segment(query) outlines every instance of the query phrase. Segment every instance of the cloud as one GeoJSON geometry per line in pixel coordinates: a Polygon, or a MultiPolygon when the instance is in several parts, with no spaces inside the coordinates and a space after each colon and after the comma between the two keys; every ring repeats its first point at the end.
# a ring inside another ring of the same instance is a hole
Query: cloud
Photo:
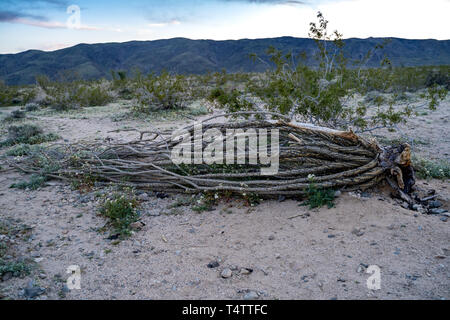
{"type": "Polygon", "coordinates": [[[29,9],[46,8],[46,10],[49,6],[59,8],[66,8],[69,4],[70,3],[66,0],[2,0],[3,4],[7,6],[12,6],[16,8],[24,7],[25,8],[29,9]]]}
{"type": "Polygon", "coordinates": [[[301,5],[308,4],[307,2],[296,0],[223,0],[221,1],[230,2],[244,2],[248,3],[265,4],[290,4],[301,5]]]}
{"type": "MultiPolygon", "coordinates": [[[[68,24],[57,21],[50,21],[44,16],[30,14],[12,11],[0,11],[0,23],[11,23],[22,24],[37,27],[49,29],[71,29],[66,25],[68,24]]],[[[82,25],[75,29],[79,30],[96,31],[105,31],[122,32],[122,29],[108,28],[104,28],[93,26],[86,25],[82,25]]]]}
{"type": "Polygon", "coordinates": [[[11,11],[0,11],[0,22],[13,22],[19,19],[32,19],[38,21],[45,21],[46,19],[45,17],[37,15],[28,14],[19,12],[11,11]]]}
{"type": "Polygon", "coordinates": [[[176,19],[172,19],[172,20],[166,22],[150,23],[147,25],[150,27],[164,27],[172,25],[178,25],[182,23],[180,21],[176,19]]]}

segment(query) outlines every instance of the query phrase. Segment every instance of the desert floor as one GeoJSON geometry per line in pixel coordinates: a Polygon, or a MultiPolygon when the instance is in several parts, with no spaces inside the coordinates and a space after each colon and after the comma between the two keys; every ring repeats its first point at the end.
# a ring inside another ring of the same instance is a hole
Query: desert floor
{"type": "MultiPolygon", "coordinates": [[[[144,201],[140,210],[145,227],[117,245],[96,229],[105,225],[105,220],[97,214],[98,204],[93,192],[81,193],[62,183],[55,181],[36,191],[11,189],[10,184],[24,179],[25,175],[12,170],[0,172],[0,220],[22,227],[26,237],[19,235],[8,240],[14,249],[13,257],[33,259],[35,266],[29,276],[0,279],[0,297],[8,299],[306,299],[450,299],[449,245],[450,231],[446,215],[427,215],[402,208],[384,187],[362,193],[344,193],[337,198],[335,207],[310,210],[295,200],[267,200],[254,207],[248,207],[238,201],[220,204],[214,211],[197,213],[184,206],[172,211],[169,207],[180,195],[161,199],[150,193],[140,196],[144,201]],[[77,264],[81,269],[81,289],[69,290],[66,285],[67,267],[77,264]],[[370,275],[365,270],[370,265],[380,266],[381,274],[381,290],[368,289],[366,282],[370,275]],[[224,278],[221,274],[224,269],[231,269],[231,277],[224,278]],[[211,262],[218,262],[216,268],[207,267],[211,262]]],[[[126,140],[135,137],[136,133],[131,131],[111,132],[118,129],[154,127],[172,129],[192,120],[155,118],[145,120],[125,117],[131,105],[121,102],[106,106],[65,113],[42,111],[27,114],[30,122],[38,123],[48,131],[56,132],[67,142],[100,139],[126,140]]],[[[432,159],[450,159],[449,123],[450,103],[448,97],[436,111],[425,111],[401,127],[402,135],[412,139],[415,154],[432,159]]],[[[435,189],[445,209],[449,209],[450,189],[448,180],[419,180],[416,187],[426,190],[435,189]]],[[[385,143],[399,138],[398,134],[382,131],[374,136],[385,143]]]]}

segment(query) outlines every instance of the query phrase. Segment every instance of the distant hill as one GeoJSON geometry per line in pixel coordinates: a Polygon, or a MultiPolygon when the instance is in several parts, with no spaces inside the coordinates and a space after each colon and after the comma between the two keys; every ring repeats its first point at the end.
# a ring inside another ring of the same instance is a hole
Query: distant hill
{"type": "MultiPolygon", "coordinates": [[[[223,67],[229,72],[257,72],[266,70],[266,65],[261,62],[253,62],[249,57],[249,53],[255,53],[266,60],[265,51],[269,46],[273,46],[286,52],[291,51],[295,53],[305,52],[309,58],[308,64],[314,65],[313,55],[316,49],[314,41],[310,39],[287,37],[249,40],[249,39],[223,41],[205,40],[192,40],[183,38],[149,41],[134,41],[122,43],[81,44],[65,49],[49,52],[31,50],[16,54],[6,54],[0,55],[0,78],[9,84],[25,84],[34,83],[35,75],[44,74],[52,78],[61,71],[68,70],[73,70],[84,79],[94,79],[104,77],[110,78],[110,70],[133,70],[137,68],[145,73],[152,71],[159,72],[164,69],[172,72],[201,74],[210,71],[220,71],[223,67]]],[[[394,66],[450,65],[450,40],[414,40],[391,38],[391,42],[380,52],[372,57],[368,64],[369,67],[378,66],[384,54],[388,56],[394,66]]],[[[384,38],[353,39],[345,39],[345,53],[351,59],[358,59],[365,55],[369,49],[373,49],[375,45],[382,42],[384,38]]]]}

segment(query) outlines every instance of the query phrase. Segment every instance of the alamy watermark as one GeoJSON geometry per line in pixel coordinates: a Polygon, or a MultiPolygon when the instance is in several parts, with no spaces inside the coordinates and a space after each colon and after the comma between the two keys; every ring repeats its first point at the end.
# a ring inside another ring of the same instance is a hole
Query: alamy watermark
{"type": "Polygon", "coordinates": [[[171,159],[174,164],[224,164],[229,165],[238,164],[261,165],[260,169],[261,175],[274,175],[278,173],[279,167],[279,129],[256,128],[240,129],[226,129],[225,135],[217,128],[211,128],[204,131],[202,123],[198,122],[194,124],[193,136],[189,131],[174,132],[172,136],[172,141],[178,142],[173,148],[171,152],[171,159]]]}
{"type": "Polygon", "coordinates": [[[379,266],[375,265],[370,265],[365,272],[372,275],[367,279],[366,284],[368,289],[373,290],[380,290],[381,288],[381,271],[379,266]]]}
{"type": "Polygon", "coordinates": [[[66,273],[70,274],[66,282],[67,288],[70,290],[76,289],[79,290],[81,289],[81,270],[79,266],[77,265],[71,265],[67,268],[66,273]]]}
{"type": "Polygon", "coordinates": [[[69,7],[68,5],[66,12],[70,15],[66,21],[66,25],[68,29],[80,29],[81,27],[81,10],[79,6],[77,5],[70,5],[69,7]]]}

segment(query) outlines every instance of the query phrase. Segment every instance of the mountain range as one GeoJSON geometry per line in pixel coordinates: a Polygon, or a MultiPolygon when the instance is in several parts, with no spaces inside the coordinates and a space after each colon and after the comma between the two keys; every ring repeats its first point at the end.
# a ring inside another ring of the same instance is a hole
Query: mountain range
{"type": "MultiPolygon", "coordinates": [[[[64,71],[75,71],[77,75],[85,79],[109,78],[111,70],[132,71],[138,69],[144,73],[166,71],[187,74],[199,74],[218,71],[225,69],[229,72],[262,72],[268,67],[264,62],[251,60],[249,54],[255,53],[264,60],[268,60],[266,53],[267,47],[272,46],[285,52],[306,53],[307,63],[312,66],[316,63],[313,58],[318,49],[313,39],[280,37],[278,38],[230,40],[223,41],[207,40],[193,40],[182,38],[148,41],[133,41],[121,43],[83,44],[50,52],[31,50],[15,54],[0,54],[0,79],[11,85],[27,84],[34,83],[36,75],[44,74],[53,79],[57,79],[56,75],[64,71]]],[[[387,39],[389,43],[380,51],[376,51],[368,62],[367,67],[377,67],[386,54],[394,66],[450,65],[450,40],[413,40],[397,38],[370,38],[364,39],[351,38],[345,40],[344,53],[350,60],[361,59],[370,50],[387,39]]]]}

